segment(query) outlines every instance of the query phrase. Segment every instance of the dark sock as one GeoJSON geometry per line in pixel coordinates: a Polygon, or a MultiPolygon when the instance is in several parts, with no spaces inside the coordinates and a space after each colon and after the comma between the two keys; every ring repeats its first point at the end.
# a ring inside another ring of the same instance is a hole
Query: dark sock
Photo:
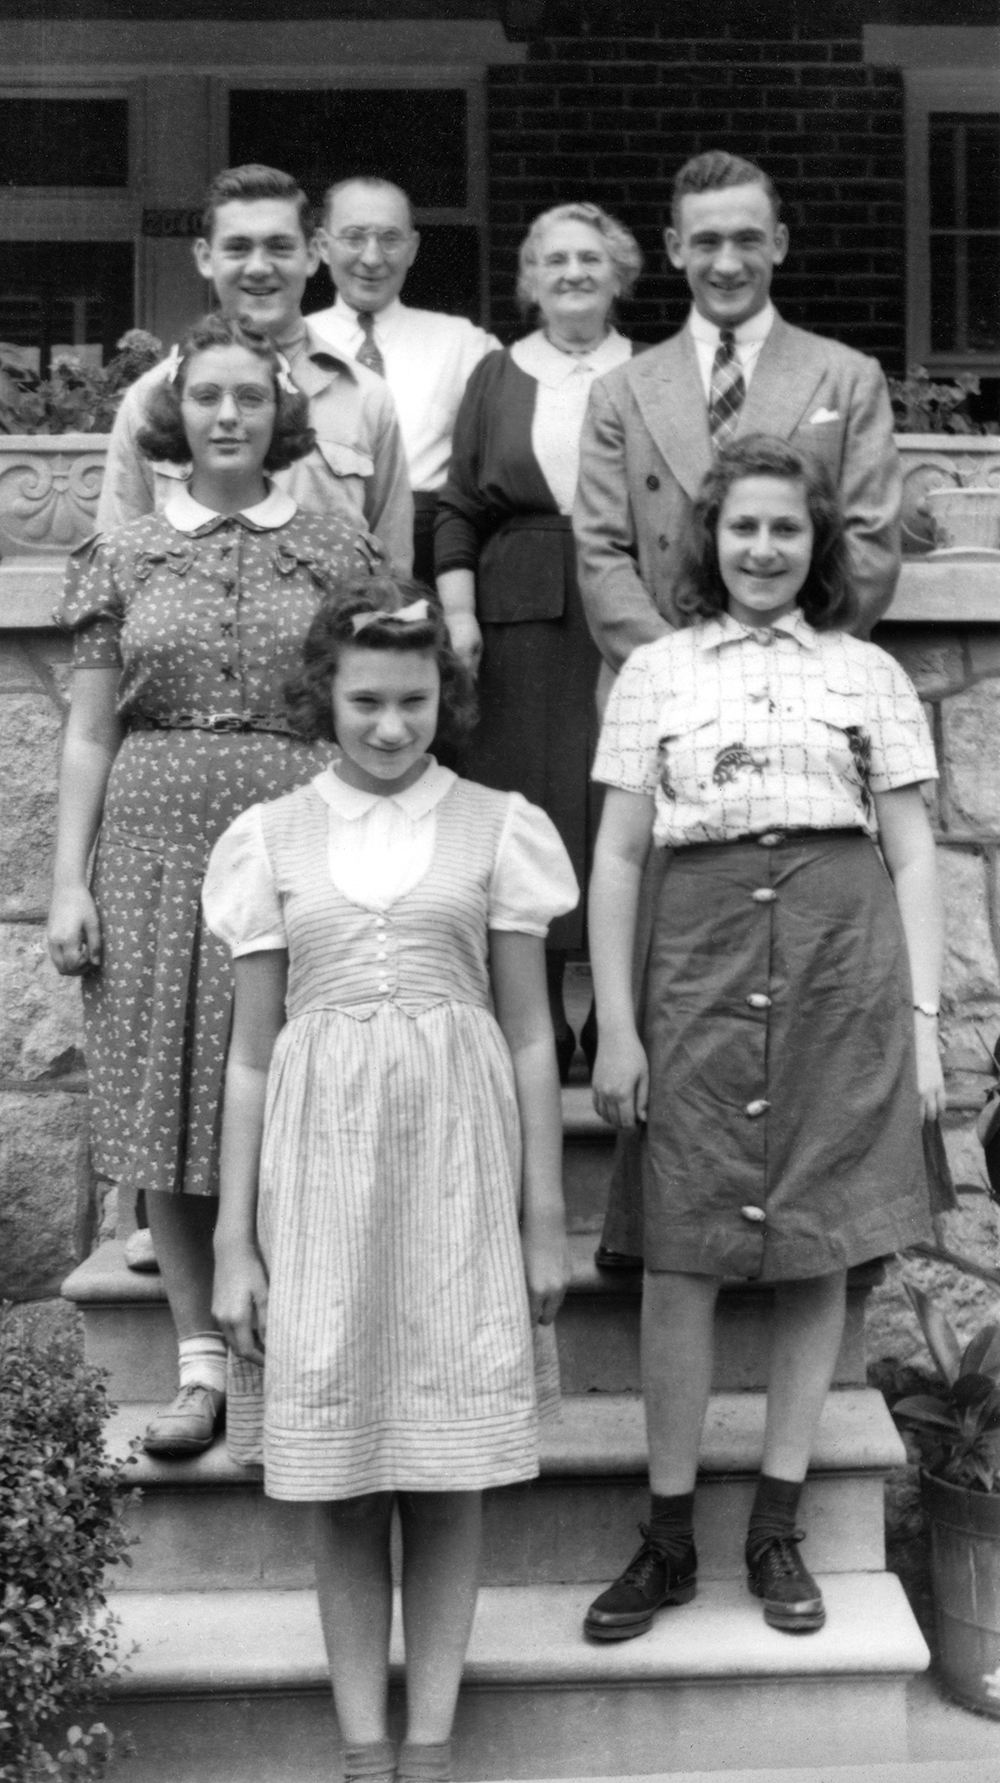
{"type": "Polygon", "coordinates": [[[684,1494],[661,1496],[651,1494],[648,1538],[651,1545],[663,1556],[673,1559],[683,1559],[693,1546],[693,1521],[694,1491],[684,1494]]]}
{"type": "Polygon", "coordinates": [[[749,1522],[746,1544],[747,1562],[752,1564],[774,1538],[793,1536],[796,1526],[796,1517],[803,1483],[784,1480],[761,1473],[759,1477],[749,1522]]]}

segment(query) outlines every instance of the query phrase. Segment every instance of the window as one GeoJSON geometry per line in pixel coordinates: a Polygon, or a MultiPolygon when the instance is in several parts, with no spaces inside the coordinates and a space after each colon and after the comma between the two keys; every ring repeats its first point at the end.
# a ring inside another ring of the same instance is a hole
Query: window
{"type": "Polygon", "coordinates": [[[108,361],[121,334],[133,324],[134,253],[132,243],[50,242],[5,242],[0,257],[0,339],[29,350],[41,375],[49,375],[53,349],[89,347],[98,363],[108,361]]]}
{"type": "MultiPolygon", "coordinates": [[[[285,89],[231,88],[228,99],[228,165],[259,161],[290,171],[317,204],[330,184],[355,173],[372,174],[396,182],[409,193],[421,236],[420,252],[405,282],[407,303],[483,318],[485,186],[482,151],[482,89],[478,83],[456,85],[452,74],[450,84],[423,85],[285,89]]],[[[335,294],[324,264],[307,288],[303,304],[306,313],[331,304],[335,294]]]]}
{"type": "Polygon", "coordinates": [[[1000,115],[995,74],[976,71],[918,70],[907,72],[908,296],[907,358],[944,374],[964,369],[990,374],[1000,371],[1000,115]]]}
{"type": "Polygon", "coordinates": [[[0,97],[0,187],[125,188],[129,182],[129,124],[127,99],[24,97],[0,97]]]}

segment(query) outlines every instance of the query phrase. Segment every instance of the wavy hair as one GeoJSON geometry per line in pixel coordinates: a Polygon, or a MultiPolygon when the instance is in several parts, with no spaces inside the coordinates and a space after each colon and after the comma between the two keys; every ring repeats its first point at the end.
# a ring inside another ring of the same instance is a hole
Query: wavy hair
{"type": "Polygon", "coordinates": [[[306,241],[310,241],[317,228],[309,198],[291,175],[264,164],[244,164],[222,170],[210,183],[206,192],[201,227],[202,237],[211,243],[214,234],[218,210],[228,203],[273,200],[289,202],[295,206],[300,229],[306,241]]]}
{"type": "Polygon", "coordinates": [[[308,740],[335,740],[330,690],[343,650],[355,647],[380,651],[433,653],[439,669],[441,686],[437,736],[450,743],[462,742],[476,724],[477,706],[473,679],[452,648],[439,596],[427,585],[385,574],[344,578],[336,585],[313,619],[302,648],[302,666],[284,686],[285,705],[295,731],[308,740]],[[423,598],[428,606],[427,620],[400,622],[396,613],[423,598]],[[356,616],[375,614],[358,633],[353,622],[356,616]]]}
{"type": "Polygon", "coordinates": [[[768,174],[755,163],[722,150],[708,150],[691,158],[681,166],[674,178],[671,196],[671,220],[675,230],[680,228],[680,207],[684,196],[759,183],[771,203],[775,223],[780,219],[781,201],[775,185],[768,174]]]}
{"type": "Polygon", "coordinates": [[[262,465],[265,471],[276,471],[307,455],[315,445],[315,434],[309,423],[307,398],[297,391],[292,394],[282,388],[278,376],[282,364],[271,341],[245,320],[224,318],[219,312],[212,312],[191,327],[179,345],[176,375],[158,382],[148,395],[145,406],[146,421],[136,438],[137,447],[147,458],[181,464],[190,463],[191,452],[183,424],[181,403],[188,367],[194,355],[213,348],[235,346],[243,348],[269,366],[276,402],[275,421],[271,441],[262,465]]]}
{"type": "Polygon", "coordinates": [[[848,629],[857,615],[857,602],[852,584],[842,513],[830,475],[822,461],[782,439],[761,433],[740,438],[724,448],[703,480],[688,517],[682,542],[676,599],[678,609],[687,621],[714,616],[727,610],[729,596],[719,569],[717,534],[722,507],[733,486],[746,478],[761,477],[790,482],[802,489],[814,533],[812,555],[807,577],[795,600],[815,630],[848,629]]]}
{"type": "Polygon", "coordinates": [[[642,270],[643,254],[634,236],[622,223],[594,203],[582,201],[559,205],[537,216],[520,246],[516,298],[525,315],[536,305],[533,280],[540,256],[542,240],[547,230],[557,223],[572,221],[584,223],[600,236],[617,271],[620,297],[625,300],[631,296],[642,270]]]}

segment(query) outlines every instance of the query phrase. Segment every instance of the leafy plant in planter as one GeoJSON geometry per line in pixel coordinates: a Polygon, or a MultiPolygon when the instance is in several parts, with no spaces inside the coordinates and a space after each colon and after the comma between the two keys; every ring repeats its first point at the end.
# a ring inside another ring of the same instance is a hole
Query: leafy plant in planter
{"type": "Polygon", "coordinates": [[[128,330],[117,343],[117,350],[106,366],[95,366],[67,354],[58,361],[50,377],[44,380],[34,371],[24,350],[0,341],[0,434],[58,434],[66,432],[100,433],[110,431],[124,390],[162,357],[162,342],[142,329],[128,330]]]}
{"type": "Polygon", "coordinates": [[[113,1747],[112,1735],[99,1722],[87,1731],[71,1726],[55,1756],[46,1743],[82,1705],[98,1695],[115,1661],[115,1620],[107,1610],[102,1581],[106,1566],[127,1560],[130,1541],[121,1516],[130,1495],[124,1471],[108,1460],[101,1432],[108,1409],[101,1373],[80,1363],[74,1344],[62,1338],[37,1346],[21,1335],[13,1308],[0,1314],[0,1705],[0,1783],[35,1783],[35,1779],[101,1775],[113,1747]]]}
{"type": "Polygon", "coordinates": [[[963,1348],[943,1312],[929,1296],[907,1281],[905,1285],[943,1384],[932,1392],[903,1397],[893,1405],[893,1416],[914,1433],[922,1461],[921,1494],[931,1530],[931,1564],[942,1676],[957,1699],[1000,1718],[1000,1323],[986,1324],[963,1348]]]}
{"type": "Polygon", "coordinates": [[[980,380],[975,374],[959,373],[953,382],[934,382],[924,366],[909,366],[905,378],[888,378],[887,382],[893,410],[896,431],[901,433],[983,434],[992,430],[973,419],[963,408],[969,396],[980,394],[980,380]]]}

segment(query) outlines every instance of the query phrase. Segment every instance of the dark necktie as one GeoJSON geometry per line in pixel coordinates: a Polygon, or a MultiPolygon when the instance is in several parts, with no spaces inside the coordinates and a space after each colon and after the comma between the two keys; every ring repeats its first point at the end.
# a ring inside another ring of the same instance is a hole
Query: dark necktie
{"type": "Polygon", "coordinates": [[[372,312],[359,311],[357,315],[358,322],[363,331],[365,338],[355,357],[357,362],[384,378],[386,373],[382,354],[374,337],[374,316],[372,312]]]}
{"type": "Polygon", "coordinates": [[[709,407],[709,422],[712,445],[715,452],[720,451],[735,435],[739,414],[746,395],[746,386],[736,351],[734,329],[724,327],[721,332],[712,368],[709,407]]]}

